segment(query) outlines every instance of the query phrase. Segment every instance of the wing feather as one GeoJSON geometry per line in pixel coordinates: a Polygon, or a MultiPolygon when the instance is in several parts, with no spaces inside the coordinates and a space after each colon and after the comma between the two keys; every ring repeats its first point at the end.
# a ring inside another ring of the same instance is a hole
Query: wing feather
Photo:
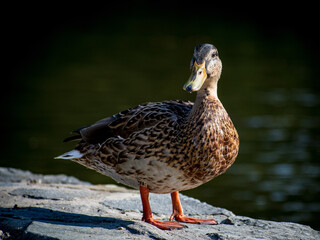
{"type": "Polygon", "coordinates": [[[89,143],[101,143],[109,138],[114,137],[128,138],[131,134],[156,125],[159,122],[165,119],[169,122],[174,122],[178,123],[187,117],[194,103],[187,101],[173,100],[171,101],[158,102],[142,104],[124,111],[112,116],[99,121],[90,126],[81,128],[76,131],[80,134],[77,136],[73,136],[66,139],[65,141],[81,139],[89,143]]]}

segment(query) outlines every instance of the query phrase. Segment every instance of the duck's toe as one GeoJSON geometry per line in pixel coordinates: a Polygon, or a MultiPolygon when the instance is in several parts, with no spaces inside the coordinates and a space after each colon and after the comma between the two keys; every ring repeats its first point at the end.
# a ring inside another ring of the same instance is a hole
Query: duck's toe
{"type": "Polygon", "coordinates": [[[152,218],[148,218],[150,219],[142,219],[142,220],[147,222],[161,229],[166,230],[171,230],[185,228],[186,226],[179,223],[175,221],[171,221],[167,222],[159,221],[152,218]]]}

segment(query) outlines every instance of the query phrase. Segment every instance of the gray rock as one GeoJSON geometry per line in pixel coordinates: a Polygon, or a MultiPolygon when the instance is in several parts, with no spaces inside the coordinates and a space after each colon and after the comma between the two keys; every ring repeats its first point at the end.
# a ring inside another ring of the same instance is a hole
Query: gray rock
{"type": "MultiPolygon", "coordinates": [[[[186,196],[180,195],[181,201],[186,215],[217,219],[220,225],[204,225],[184,224],[188,227],[180,230],[167,231],[161,230],[147,223],[141,221],[142,209],[139,192],[114,185],[92,185],[64,175],[46,176],[16,169],[0,168],[0,239],[141,239],[255,239],[320,239],[320,233],[307,226],[293,223],[259,220],[235,215],[231,212],[225,209],[215,207],[186,196]]],[[[171,200],[169,195],[150,194],[150,202],[155,218],[167,221],[171,213],[171,200]]]]}
{"type": "Polygon", "coordinates": [[[17,169],[11,168],[1,168],[0,166],[0,183],[3,182],[7,184],[7,183],[14,182],[19,182],[26,181],[24,182],[43,183],[54,183],[75,184],[90,184],[90,183],[78,180],[77,178],[64,175],[44,175],[31,173],[30,171],[25,171],[17,169]]]}

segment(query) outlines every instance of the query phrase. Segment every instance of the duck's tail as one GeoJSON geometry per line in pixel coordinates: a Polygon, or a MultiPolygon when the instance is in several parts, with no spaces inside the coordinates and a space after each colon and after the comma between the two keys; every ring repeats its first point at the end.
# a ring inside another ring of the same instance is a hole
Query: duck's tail
{"type": "Polygon", "coordinates": [[[76,150],[72,150],[70,151],[65,153],[59,156],[55,157],[55,159],[72,159],[81,158],[83,155],[80,151],[76,150]]]}

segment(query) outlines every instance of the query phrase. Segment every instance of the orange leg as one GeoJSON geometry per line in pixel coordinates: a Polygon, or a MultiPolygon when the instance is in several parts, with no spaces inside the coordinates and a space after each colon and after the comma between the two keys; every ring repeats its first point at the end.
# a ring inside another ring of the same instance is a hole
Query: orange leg
{"type": "Polygon", "coordinates": [[[164,222],[153,219],[153,215],[152,214],[150,205],[149,200],[149,191],[147,187],[140,186],[140,193],[142,202],[143,210],[143,216],[142,221],[148,222],[149,223],[161,229],[167,230],[171,230],[179,228],[184,228],[185,226],[176,222],[172,221],[168,222],[164,222]]]}
{"type": "Polygon", "coordinates": [[[205,224],[218,224],[216,220],[214,219],[200,219],[188,217],[184,216],[182,207],[180,201],[179,197],[179,193],[177,190],[176,192],[172,192],[171,195],[172,200],[173,212],[171,216],[170,217],[170,221],[172,221],[174,219],[180,222],[190,223],[205,224]]]}

